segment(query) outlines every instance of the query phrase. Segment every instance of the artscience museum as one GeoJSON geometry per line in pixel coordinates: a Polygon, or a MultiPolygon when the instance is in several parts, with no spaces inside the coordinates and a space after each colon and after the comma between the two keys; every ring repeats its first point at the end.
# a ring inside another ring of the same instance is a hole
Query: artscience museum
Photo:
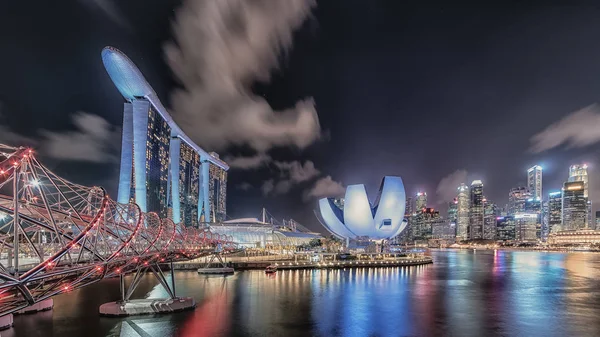
{"type": "Polygon", "coordinates": [[[370,203],[364,184],[348,185],[343,199],[325,198],[319,200],[318,205],[317,216],[324,227],[335,236],[343,239],[364,240],[388,240],[400,234],[406,227],[407,223],[404,218],[406,197],[404,186],[401,177],[387,176],[383,178],[378,194],[373,204],[370,203]]]}

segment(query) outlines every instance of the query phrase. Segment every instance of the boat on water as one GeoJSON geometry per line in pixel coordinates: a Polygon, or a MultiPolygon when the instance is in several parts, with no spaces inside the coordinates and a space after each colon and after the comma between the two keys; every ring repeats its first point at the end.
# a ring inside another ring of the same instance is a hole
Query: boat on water
{"type": "Polygon", "coordinates": [[[275,265],[270,265],[266,267],[265,272],[266,274],[270,274],[278,272],[277,271],[277,266],[275,265]]]}

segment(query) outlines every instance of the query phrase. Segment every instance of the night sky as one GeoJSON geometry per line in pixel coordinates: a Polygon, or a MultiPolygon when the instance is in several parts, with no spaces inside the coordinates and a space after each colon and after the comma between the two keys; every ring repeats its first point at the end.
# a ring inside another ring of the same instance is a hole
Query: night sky
{"type": "MultiPolygon", "coordinates": [[[[503,207],[507,202],[509,188],[526,183],[526,168],[539,163],[544,169],[544,193],[559,189],[567,177],[569,164],[586,163],[590,164],[590,195],[596,206],[600,201],[600,181],[596,173],[600,163],[600,109],[593,105],[600,100],[600,7],[573,2],[568,6],[499,5],[446,4],[408,5],[400,1],[332,1],[306,5],[307,13],[290,12],[298,21],[289,45],[275,46],[277,59],[259,73],[272,76],[241,76],[243,97],[261,97],[276,111],[291,109],[299,100],[314,101],[320,129],[318,138],[300,146],[293,141],[272,141],[268,146],[253,145],[251,140],[233,139],[222,144],[202,139],[203,127],[189,126],[207,150],[217,149],[222,157],[254,156],[264,158],[262,165],[248,169],[231,168],[228,183],[228,212],[231,217],[257,216],[263,206],[277,217],[293,218],[313,229],[321,229],[312,213],[316,200],[306,194],[320,180],[345,184],[365,183],[372,199],[384,175],[401,175],[410,194],[425,190],[434,208],[443,205],[460,182],[483,179],[485,196],[503,207]]],[[[119,139],[123,100],[104,69],[100,56],[101,49],[108,44],[126,53],[140,69],[167,107],[176,107],[173,117],[183,116],[174,93],[191,85],[176,75],[165,53],[165,44],[178,39],[172,25],[179,21],[180,1],[138,1],[83,0],[77,1],[5,1],[0,6],[0,29],[3,33],[0,57],[0,140],[9,143],[32,143],[49,167],[73,182],[104,185],[115,196],[117,186],[119,139]],[[93,144],[74,159],[62,153],[84,142],[71,141],[92,133],[93,144]]],[[[251,36],[237,20],[225,21],[236,34],[251,36]]],[[[227,111],[232,101],[225,96],[222,104],[211,102],[210,109],[227,111]]],[[[262,11],[280,4],[279,0],[263,0],[257,8],[262,11]]],[[[258,17],[256,27],[261,27],[269,13],[258,17]]],[[[200,39],[191,44],[200,51],[205,46],[200,39]]],[[[189,0],[183,6],[208,2],[189,0]]]]}

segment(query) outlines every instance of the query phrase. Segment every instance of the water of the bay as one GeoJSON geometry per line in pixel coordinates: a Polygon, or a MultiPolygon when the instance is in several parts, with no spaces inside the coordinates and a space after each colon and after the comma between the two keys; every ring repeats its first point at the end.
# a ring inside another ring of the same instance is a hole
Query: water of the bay
{"type": "MultiPolygon", "coordinates": [[[[227,277],[201,276],[194,272],[176,272],[176,288],[178,295],[195,297],[198,304],[195,310],[168,315],[107,318],[98,316],[98,305],[119,299],[118,279],[110,279],[54,298],[55,307],[52,311],[15,317],[14,328],[1,332],[1,336],[86,336],[300,336],[600,336],[600,253],[557,253],[514,251],[496,251],[438,250],[430,252],[436,263],[427,266],[392,268],[300,271],[280,271],[271,276],[261,271],[243,271],[227,277]]],[[[164,297],[166,293],[149,274],[140,285],[134,297],[164,297]]]]}

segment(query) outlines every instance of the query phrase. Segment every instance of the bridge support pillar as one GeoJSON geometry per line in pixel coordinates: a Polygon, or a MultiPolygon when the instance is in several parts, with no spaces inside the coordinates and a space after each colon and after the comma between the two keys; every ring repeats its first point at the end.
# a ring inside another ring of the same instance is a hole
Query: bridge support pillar
{"type": "Polygon", "coordinates": [[[148,267],[138,269],[135,274],[128,288],[126,287],[124,277],[120,276],[121,301],[106,303],[100,306],[99,311],[100,315],[117,317],[122,316],[140,315],[149,314],[162,314],[182,311],[195,308],[196,304],[194,299],[190,297],[177,297],[175,293],[175,277],[172,262],[171,265],[171,286],[157,263],[148,267]],[[154,275],[170,296],[166,299],[131,299],[131,296],[139,284],[142,277],[148,270],[154,275]]]}
{"type": "Polygon", "coordinates": [[[42,301],[36,303],[32,305],[18,311],[14,313],[17,314],[27,314],[44,311],[52,310],[53,306],[53,298],[49,298],[42,301]]]}

